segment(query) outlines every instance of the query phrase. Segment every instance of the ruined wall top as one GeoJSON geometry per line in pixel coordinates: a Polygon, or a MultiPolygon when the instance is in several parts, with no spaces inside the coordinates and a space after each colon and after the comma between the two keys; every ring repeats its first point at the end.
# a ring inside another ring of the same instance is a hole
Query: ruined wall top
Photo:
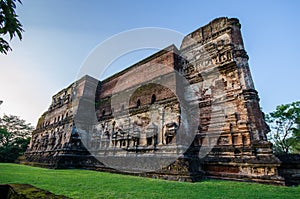
{"type": "Polygon", "coordinates": [[[232,37],[232,41],[234,45],[238,45],[239,50],[240,49],[244,49],[242,39],[240,32],[241,24],[240,25],[238,18],[233,18],[221,17],[213,20],[209,23],[206,25],[201,27],[189,34],[185,36],[183,40],[181,45],[180,50],[184,50],[189,47],[191,47],[196,44],[205,44],[225,33],[229,33],[232,37]]]}

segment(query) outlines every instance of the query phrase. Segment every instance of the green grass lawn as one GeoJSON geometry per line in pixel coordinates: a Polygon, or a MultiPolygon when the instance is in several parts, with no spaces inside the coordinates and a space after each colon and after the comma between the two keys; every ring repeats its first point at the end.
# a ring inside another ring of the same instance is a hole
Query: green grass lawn
{"type": "Polygon", "coordinates": [[[300,198],[300,187],[286,187],[248,183],[214,180],[207,180],[196,183],[192,183],[168,181],[146,178],[92,171],[71,169],[72,170],[54,170],[14,164],[8,164],[0,163],[0,184],[11,183],[24,183],[31,184],[35,186],[52,192],[56,194],[61,194],[73,198],[87,199],[94,198],[178,198],[182,199],[189,198],[271,198],[273,199],[278,198],[282,199],[291,198],[293,199],[300,198]]]}

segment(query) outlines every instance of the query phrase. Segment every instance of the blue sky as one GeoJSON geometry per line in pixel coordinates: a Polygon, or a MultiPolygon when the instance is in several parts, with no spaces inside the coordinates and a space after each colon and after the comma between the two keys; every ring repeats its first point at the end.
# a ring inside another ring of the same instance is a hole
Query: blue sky
{"type": "MultiPolygon", "coordinates": [[[[261,99],[260,104],[265,112],[273,111],[277,105],[292,102],[300,99],[299,84],[299,53],[300,39],[298,35],[300,31],[300,15],[299,11],[300,5],[299,1],[267,1],[235,1],[231,0],[223,1],[219,0],[205,1],[164,1],[154,0],[150,1],[136,0],[119,1],[113,0],[108,1],[94,0],[24,0],[22,5],[18,7],[19,18],[26,31],[21,42],[16,39],[12,41],[13,51],[6,55],[0,55],[0,69],[1,73],[0,84],[0,100],[5,101],[0,107],[0,115],[4,113],[18,115],[35,125],[39,116],[47,109],[51,102],[51,96],[75,80],[82,64],[89,54],[97,45],[115,34],[135,28],[152,27],[168,28],[186,34],[206,24],[215,18],[223,16],[238,17],[242,26],[242,32],[246,49],[250,58],[249,62],[255,85],[261,99]]],[[[117,62],[121,69],[153,52],[148,50],[117,62]]]]}

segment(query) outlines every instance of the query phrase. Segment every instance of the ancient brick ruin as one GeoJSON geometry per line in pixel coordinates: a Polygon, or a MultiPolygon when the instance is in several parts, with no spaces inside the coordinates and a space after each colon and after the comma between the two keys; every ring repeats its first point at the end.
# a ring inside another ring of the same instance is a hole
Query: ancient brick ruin
{"type": "Polygon", "coordinates": [[[136,175],[174,180],[191,181],[197,181],[205,177],[278,184],[284,184],[283,178],[278,175],[279,160],[272,154],[271,145],[266,139],[267,127],[264,120],[264,116],[260,109],[258,95],[252,80],[248,63],[248,56],[244,48],[238,19],[232,18],[219,18],[185,36],[179,49],[172,45],[120,72],[102,81],[97,80],[89,76],[85,76],[53,96],[52,103],[49,108],[40,118],[36,128],[32,135],[31,143],[25,155],[27,161],[44,166],[54,168],[65,168],[80,167],[113,172],[128,173],[136,175]]]}

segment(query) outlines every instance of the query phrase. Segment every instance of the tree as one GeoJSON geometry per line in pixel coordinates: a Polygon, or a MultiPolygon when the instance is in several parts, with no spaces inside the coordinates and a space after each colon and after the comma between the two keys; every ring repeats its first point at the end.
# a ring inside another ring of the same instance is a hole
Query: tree
{"type": "Polygon", "coordinates": [[[300,153],[300,101],[282,105],[276,107],[276,110],[266,115],[266,120],[269,124],[271,128],[271,132],[268,135],[269,140],[273,143],[274,152],[278,154],[286,153],[284,154],[291,153],[300,153]]]}
{"type": "Polygon", "coordinates": [[[25,120],[21,119],[17,116],[9,115],[4,115],[0,120],[0,162],[13,162],[21,155],[25,152],[30,140],[30,136],[33,129],[31,125],[26,123],[25,120]]]}
{"type": "Polygon", "coordinates": [[[10,38],[10,40],[17,35],[20,40],[22,40],[22,33],[24,30],[22,29],[22,25],[18,19],[17,20],[18,16],[15,11],[16,7],[16,2],[18,2],[22,4],[21,0],[0,0],[0,53],[7,54],[8,51],[12,50],[8,42],[2,37],[8,34],[10,38]]]}

